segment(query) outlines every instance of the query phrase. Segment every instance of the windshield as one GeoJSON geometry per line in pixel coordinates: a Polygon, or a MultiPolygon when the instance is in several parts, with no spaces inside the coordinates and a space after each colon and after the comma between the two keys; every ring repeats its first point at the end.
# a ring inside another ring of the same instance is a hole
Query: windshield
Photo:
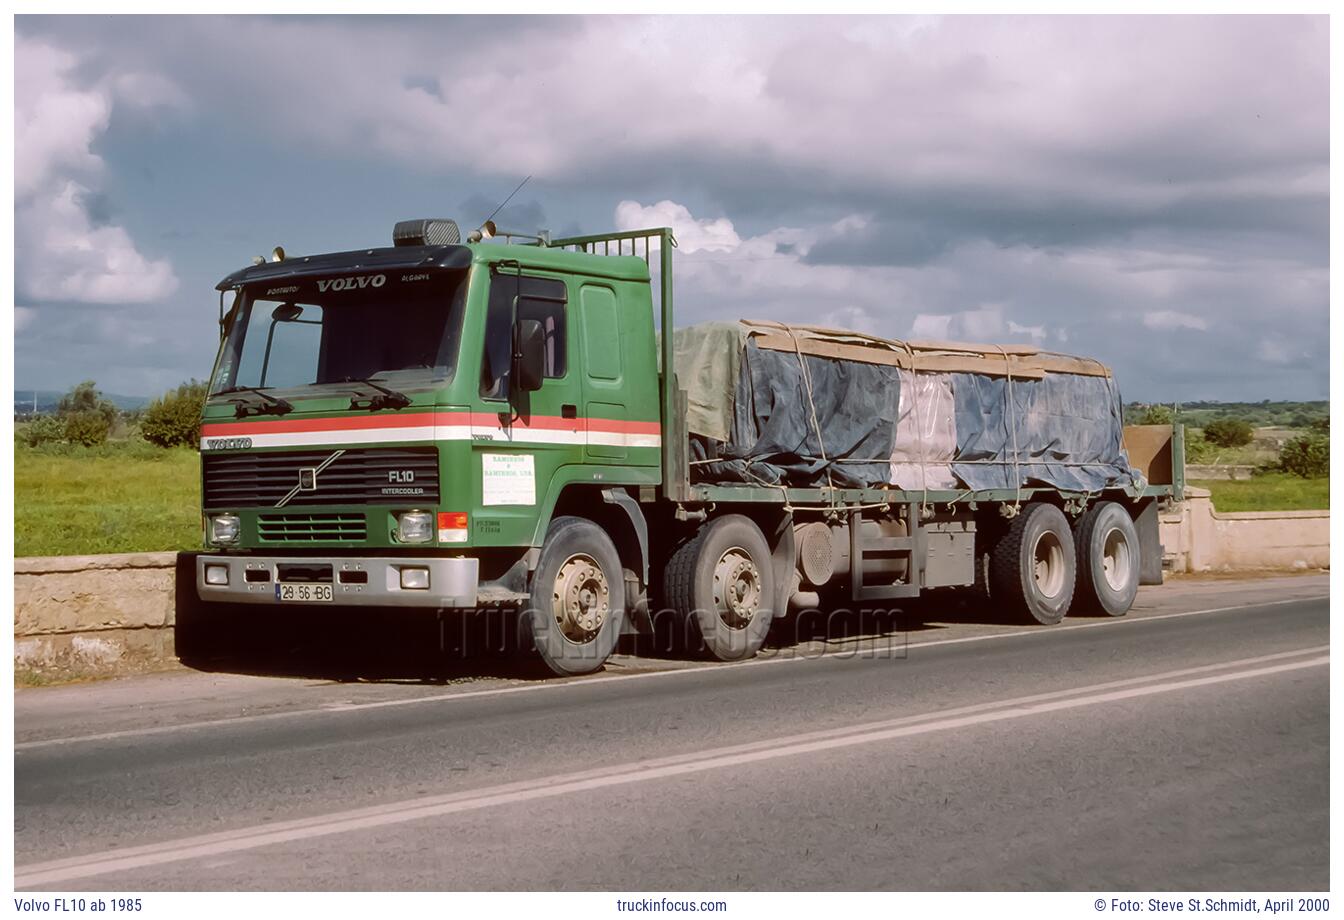
{"type": "Polygon", "coordinates": [[[344,383],[372,378],[396,390],[435,387],[451,378],[457,360],[467,273],[463,272],[387,276],[379,275],[358,277],[299,281],[280,285],[259,284],[242,292],[211,388],[212,395],[248,387],[279,391],[318,386],[340,389],[344,383]]]}

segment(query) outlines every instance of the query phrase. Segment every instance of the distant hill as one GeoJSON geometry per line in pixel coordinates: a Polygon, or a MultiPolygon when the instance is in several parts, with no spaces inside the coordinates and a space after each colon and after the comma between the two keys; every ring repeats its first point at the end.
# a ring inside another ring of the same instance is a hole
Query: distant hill
{"type": "MultiPolygon", "coordinates": [[[[151,401],[149,397],[131,396],[102,392],[103,397],[110,401],[122,411],[130,411],[143,408],[151,401]]],[[[35,390],[38,414],[51,413],[55,411],[60,400],[68,391],[35,390]]],[[[14,409],[15,415],[32,415],[34,403],[34,390],[16,387],[14,409]]]]}

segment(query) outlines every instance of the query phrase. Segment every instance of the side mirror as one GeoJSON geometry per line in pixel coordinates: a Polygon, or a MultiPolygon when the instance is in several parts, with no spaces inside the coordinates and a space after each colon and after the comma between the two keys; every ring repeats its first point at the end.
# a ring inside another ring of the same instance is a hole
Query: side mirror
{"type": "Polygon", "coordinates": [[[542,325],[539,321],[530,319],[519,319],[515,328],[514,377],[519,391],[535,391],[541,388],[545,369],[545,338],[542,325]]]}

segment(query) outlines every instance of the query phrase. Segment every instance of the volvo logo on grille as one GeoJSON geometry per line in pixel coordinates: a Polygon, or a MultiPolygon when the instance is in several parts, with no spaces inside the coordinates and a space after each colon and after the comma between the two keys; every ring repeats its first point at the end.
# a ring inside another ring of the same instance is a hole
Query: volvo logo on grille
{"type": "Polygon", "coordinates": [[[237,450],[250,449],[253,445],[252,439],[247,437],[239,438],[207,438],[202,441],[202,450],[237,450]]]}
{"type": "Polygon", "coordinates": [[[318,483],[318,474],[346,452],[343,448],[334,452],[321,463],[315,467],[303,467],[298,470],[298,482],[274,507],[282,507],[292,500],[300,491],[310,492],[316,491],[318,483]]]}

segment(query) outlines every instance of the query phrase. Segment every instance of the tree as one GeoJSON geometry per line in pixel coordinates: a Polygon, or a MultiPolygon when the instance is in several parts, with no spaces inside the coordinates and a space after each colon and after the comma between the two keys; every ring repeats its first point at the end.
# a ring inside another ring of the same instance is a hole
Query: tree
{"type": "Polygon", "coordinates": [[[1174,421],[1174,414],[1171,408],[1160,404],[1156,404],[1145,407],[1134,424],[1145,425],[1171,425],[1174,421]]]}
{"type": "Polygon", "coordinates": [[[1220,418],[1212,421],[1204,426],[1204,435],[1207,440],[1221,447],[1230,448],[1238,447],[1250,444],[1254,437],[1254,431],[1249,422],[1238,418],[1220,418]]]}
{"type": "Polygon", "coordinates": [[[87,380],[77,385],[61,398],[56,412],[63,426],[65,440],[86,446],[95,446],[105,442],[118,413],[115,405],[103,398],[94,381],[87,380]]]}
{"type": "Polygon", "coordinates": [[[61,398],[56,413],[63,418],[82,412],[96,412],[105,419],[106,424],[109,429],[118,414],[114,404],[103,398],[94,381],[86,380],[77,385],[61,398]]]}
{"type": "Polygon", "coordinates": [[[185,446],[195,446],[199,443],[202,409],[207,393],[207,383],[193,379],[164,394],[150,404],[141,423],[141,432],[146,441],[162,447],[185,446]]]}
{"type": "Polygon", "coordinates": [[[1329,436],[1317,433],[1311,433],[1294,438],[1285,445],[1280,454],[1279,464],[1281,468],[1304,478],[1322,478],[1329,475],[1329,436]]]}

